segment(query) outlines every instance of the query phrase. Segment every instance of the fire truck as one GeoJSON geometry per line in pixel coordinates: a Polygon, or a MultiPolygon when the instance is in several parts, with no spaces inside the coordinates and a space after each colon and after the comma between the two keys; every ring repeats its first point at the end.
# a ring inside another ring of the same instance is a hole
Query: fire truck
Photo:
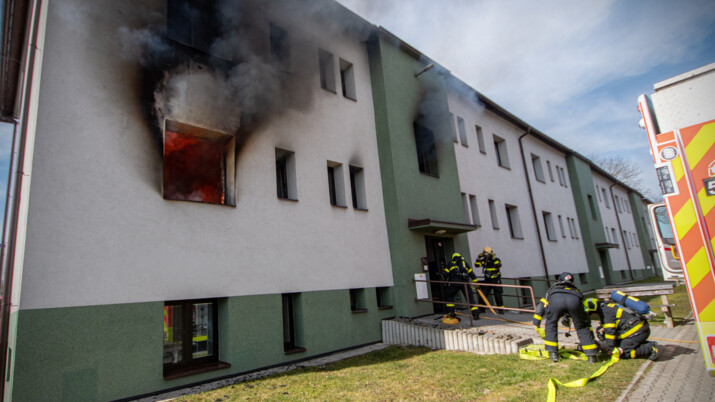
{"type": "Polygon", "coordinates": [[[654,223],[664,276],[668,278],[683,278],[686,284],[705,360],[707,370],[715,376],[715,260],[713,252],[715,240],[715,95],[715,62],[706,66],[655,84],[652,96],[641,95],[638,100],[638,108],[642,115],[641,126],[646,130],[657,175],[664,198],[664,204],[651,206],[651,219],[654,223]]]}

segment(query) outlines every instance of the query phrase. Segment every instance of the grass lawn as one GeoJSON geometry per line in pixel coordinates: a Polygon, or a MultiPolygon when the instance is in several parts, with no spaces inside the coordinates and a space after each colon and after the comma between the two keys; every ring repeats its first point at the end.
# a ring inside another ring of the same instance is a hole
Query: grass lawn
{"type": "MultiPolygon", "coordinates": [[[[676,304],[671,308],[671,312],[675,326],[682,325],[687,317],[692,311],[686,286],[687,285],[683,284],[678,286],[674,286],[674,294],[668,295],[669,304],[676,304]]],[[[665,325],[664,321],[665,317],[660,308],[656,307],[651,310],[658,315],[654,319],[649,321],[651,325],[665,325]]],[[[649,296],[647,297],[637,297],[651,305],[659,305],[663,304],[660,296],[649,296]]],[[[635,282],[629,283],[629,285],[656,283],[667,283],[659,277],[655,277],[635,282]]]]}
{"type": "MultiPolygon", "coordinates": [[[[259,379],[240,383],[200,394],[179,398],[178,401],[209,401],[213,402],[256,399],[269,400],[477,400],[523,401],[546,400],[548,379],[553,376],[564,383],[589,376],[598,370],[602,363],[594,364],[573,360],[559,362],[523,360],[515,355],[478,355],[465,352],[435,351],[420,347],[391,346],[385,349],[319,367],[304,368],[259,379]]],[[[591,381],[583,388],[558,388],[557,399],[563,401],[591,401],[614,400],[630,382],[644,360],[625,360],[616,364],[600,377],[591,381]]]]}

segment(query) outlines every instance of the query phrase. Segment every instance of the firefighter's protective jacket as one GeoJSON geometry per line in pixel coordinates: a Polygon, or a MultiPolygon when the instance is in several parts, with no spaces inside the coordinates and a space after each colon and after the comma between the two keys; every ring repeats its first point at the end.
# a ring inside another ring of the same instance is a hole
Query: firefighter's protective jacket
{"type": "Polygon", "coordinates": [[[487,254],[483,253],[478,256],[475,262],[475,268],[482,268],[484,275],[486,279],[501,279],[501,270],[502,264],[501,260],[492,253],[487,254]]]}
{"type": "Polygon", "coordinates": [[[467,282],[471,281],[476,283],[478,280],[475,274],[470,266],[461,255],[456,254],[452,259],[450,263],[443,271],[443,276],[447,281],[458,282],[467,282]]]}
{"type": "Polygon", "coordinates": [[[616,303],[603,303],[599,312],[599,316],[602,326],[605,331],[605,340],[608,347],[613,348],[619,344],[620,340],[637,335],[650,328],[649,327],[645,318],[641,315],[616,303]]]}
{"type": "Polygon", "coordinates": [[[544,314],[548,305],[548,298],[555,293],[566,293],[575,295],[581,300],[583,299],[583,295],[579,289],[574,286],[571,282],[567,282],[558,282],[551,286],[543,299],[542,297],[536,307],[532,322],[535,328],[538,328],[541,324],[544,314]]]}

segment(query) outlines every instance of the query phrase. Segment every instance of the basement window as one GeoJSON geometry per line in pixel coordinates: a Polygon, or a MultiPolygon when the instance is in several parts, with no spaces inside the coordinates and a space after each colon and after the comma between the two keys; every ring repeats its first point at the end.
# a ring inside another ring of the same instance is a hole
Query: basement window
{"type": "Polygon", "coordinates": [[[381,310],[392,309],[393,307],[391,300],[391,291],[389,287],[376,287],[376,296],[378,309],[381,310]]]}
{"type": "Polygon", "coordinates": [[[349,289],[350,301],[351,311],[354,313],[364,313],[368,311],[366,305],[365,289],[361,288],[359,289],[349,289]]]}
{"type": "Polygon", "coordinates": [[[284,353],[289,354],[299,353],[307,350],[303,347],[299,346],[302,342],[302,331],[300,331],[301,326],[299,321],[301,304],[300,301],[300,293],[287,293],[282,295],[282,301],[283,327],[284,353]]]}
{"type": "Polygon", "coordinates": [[[164,307],[163,344],[163,358],[164,378],[174,378],[211,370],[230,367],[228,363],[218,362],[218,299],[204,299],[166,302],[164,307]]]}
{"type": "Polygon", "coordinates": [[[356,100],[356,95],[355,80],[354,73],[353,64],[346,61],[342,59],[339,60],[340,72],[340,76],[342,89],[342,93],[344,97],[352,100],[356,100]]]}
{"type": "Polygon", "coordinates": [[[319,49],[319,61],[320,83],[322,88],[331,92],[336,93],[335,81],[334,60],[333,55],[325,50],[319,49]]]}
{"type": "Polygon", "coordinates": [[[276,148],[275,151],[276,175],[277,195],[278,199],[284,199],[293,201],[297,200],[296,172],[295,161],[295,156],[294,152],[278,148],[276,148]]]}
{"type": "Polygon", "coordinates": [[[330,204],[333,206],[342,207],[346,207],[344,176],[343,171],[343,165],[339,163],[328,161],[327,164],[327,170],[328,184],[330,204]]]}
{"type": "Polygon", "coordinates": [[[169,120],[166,120],[164,135],[163,179],[163,197],[168,200],[190,201],[235,206],[235,136],[169,120]]]}
{"type": "Polygon", "coordinates": [[[350,170],[350,179],[352,199],[352,204],[354,209],[361,210],[367,210],[365,186],[364,173],[363,168],[351,165],[349,168],[350,170]]]}

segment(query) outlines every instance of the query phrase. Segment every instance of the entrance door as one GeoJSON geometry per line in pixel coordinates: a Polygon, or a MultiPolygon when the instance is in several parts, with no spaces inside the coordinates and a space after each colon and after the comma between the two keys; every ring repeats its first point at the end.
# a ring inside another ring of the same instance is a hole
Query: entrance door
{"type": "MultiPolygon", "coordinates": [[[[440,273],[447,263],[446,253],[453,249],[452,239],[431,237],[425,236],[427,254],[430,280],[441,280],[440,273]]],[[[432,299],[436,301],[444,301],[445,289],[445,284],[435,283],[431,283],[431,291],[432,299]]],[[[445,313],[445,305],[440,303],[433,304],[435,314],[441,314],[445,313]]]]}

